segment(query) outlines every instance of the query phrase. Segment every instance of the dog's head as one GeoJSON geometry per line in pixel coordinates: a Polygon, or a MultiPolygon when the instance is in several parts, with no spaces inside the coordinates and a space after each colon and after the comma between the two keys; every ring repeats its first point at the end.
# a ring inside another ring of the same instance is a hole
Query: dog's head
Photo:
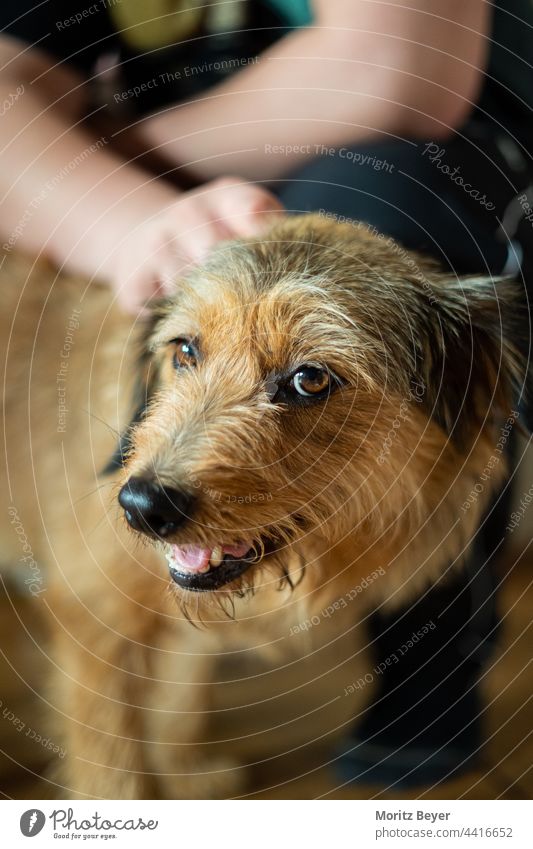
{"type": "Polygon", "coordinates": [[[264,565],[271,565],[290,581],[296,576],[287,553],[303,551],[308,540],[334,544],[348,535],[360,534],[368,542],[390,532],[402,516],[423,522],[451,485],[449,473],[456,475],[482,441],[489,445],[520,391],[523,366],[517,343],[521,308],[515,283],[485,279],[457,280],[440,272],[433,264],[360,227],[308,216],[285,219],[262,238],[224,244],[179,287],[178,294],[156,311],[142,360],[144,403],[129,432],[120,502],[130,527],[164,547],[174,582],[187,590],[240,590],[253,584],[264,565]]]}

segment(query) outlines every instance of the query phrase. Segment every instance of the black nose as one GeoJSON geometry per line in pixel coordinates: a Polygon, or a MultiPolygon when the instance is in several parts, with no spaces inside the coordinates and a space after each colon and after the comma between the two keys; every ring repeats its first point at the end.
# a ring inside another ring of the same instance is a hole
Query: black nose
{"type": "Polygon", "coordinates": [[[192,502],[191,496],[172,488],[163,486],[139,476],[130,478],[120,490],[118,499],[125,512],[126,519],[133,529],[158,537],[165,537],[171,534],[188,518],[192,502]]]}

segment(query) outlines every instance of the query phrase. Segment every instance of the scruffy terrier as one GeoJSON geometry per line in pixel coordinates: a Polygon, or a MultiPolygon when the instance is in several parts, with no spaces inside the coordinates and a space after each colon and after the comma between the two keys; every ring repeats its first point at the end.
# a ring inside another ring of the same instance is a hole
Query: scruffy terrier
{"type": "Polygon", "coordinates": [[[503,454],[491,465],[505,422],[513,421],[526,370],[518,345],[526,318],[515,283],[478,278],[461,280],[367,229],[311,215],[280,220],[263,238],[224,243],[145,319],[131,321],[114,308],[109,290],[60,275],[10,253],[1,269],[1,332],[6,367],[3,561],[17,565],[22,553],[9,519],[15,509],[41,577],[36,603],[46,610],[51,626],[49,702],[56,736],[67,753],[53,779],[59,796],[117,798],[233,796],[246,791],[245,771],[238,762],[244,748],[248,761],[294,752],[323,736],[329,741],[368,704],[372,687],[360,688],[353,698],[339,698],[338,683],[328,699],[313,700],[314,683],[341,669],[344,686],[363,677],[373,662],[364,623],[372,610],[404,604],[461,562],[506,469],[503,454]],[[226,710],[242,718],[242,735],[217,745],[209,730],[213,717],[226,710]],[[243,661],[235,704],[226,703],[238,680],[220,670],[237,658],[243,661]],[[254,732],[246,736],[246,718],[254,707],[264,711],[254,732]],[[289,667],[291,686],[275,684],[277,671],[289,667]],[[304,689],[306,711],[290,702],[294,691],[304,689]],[[245,736],[256,739],[256,748],[241,745],[245,736]]]}

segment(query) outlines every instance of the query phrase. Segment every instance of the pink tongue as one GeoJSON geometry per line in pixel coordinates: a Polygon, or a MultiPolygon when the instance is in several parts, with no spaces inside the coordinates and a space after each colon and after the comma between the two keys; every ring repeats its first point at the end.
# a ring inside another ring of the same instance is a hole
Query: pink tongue
{"type": "MultiPolygon", "coordinates": [[[[190,544],[181,546],[175,545],[172,546],[172,552],[177,563],[190,571],[199,571],[205,568],[209,562],[213,548],[208,548],[190,544]]],[[[222,550],[224,554],[228,554],[236,558],[244,556],[249,550],[251,546],[250,542],[232,546],[222,546],[222,550]]]]}
{"type": "Polygon", "coordinates": [[[237,558],[242,557],[250,550],[251,546],[251,542],[244,542],[239,545],[229,546],[223,545],[222,548],[224,554],[228,554],[232,556],[237,558]]]}
{"type": "Polygon", "coordinates": [[[211,554],[211,549],[193,545],[185,545],[181,546],[173,545],[172,550],[175,560],[183,567],[191,571],[198,571],[204,568],[208,564],[211,554]]]}

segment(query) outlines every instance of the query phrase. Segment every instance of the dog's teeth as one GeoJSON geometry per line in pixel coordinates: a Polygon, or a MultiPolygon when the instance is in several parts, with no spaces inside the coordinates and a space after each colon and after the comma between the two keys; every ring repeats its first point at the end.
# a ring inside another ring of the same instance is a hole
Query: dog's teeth
{"type": "Polygon", "coordinates": [[[223,553],[222,546],[218,545],[212,551],[210,559],[211,566],[219,566],[223,559],[223,553]]]}

